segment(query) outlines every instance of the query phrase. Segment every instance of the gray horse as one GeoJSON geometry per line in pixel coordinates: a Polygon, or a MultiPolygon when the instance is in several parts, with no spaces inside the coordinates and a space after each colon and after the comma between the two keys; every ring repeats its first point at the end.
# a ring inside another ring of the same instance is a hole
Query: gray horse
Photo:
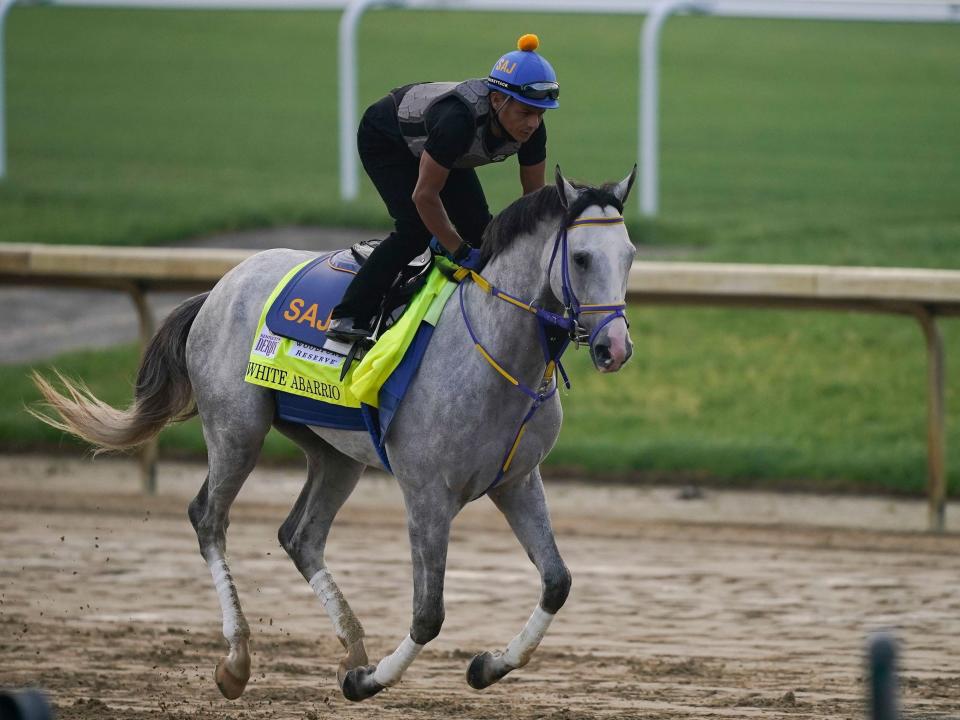
{"type": "MultiPolygon", "coordinates": [[[[388,432],[385,449],[405,501],[413,564],[414,597],[411,628],[394,653],[369,666],[362,628],[325,564],[324,549],[330,526],[366,466],[383,467],[367,433],[290,424],[277,419],[273,391],[243,382],[251,343],[266,298],[291,267],[311,257],[310,253],[280,249],[258,253],[228,273],[210,293],[187,300],[170,315],[150,343],[139,370],[134,402],[127,410],[114,409],[63,378],[65,394],[37,375],[38,387],[60,419],[41,418],[108,451],[133,447],[156,435],[166,424],[199,413],[208,450],[208,476],[187,510],[218,592],[229,653],[216,664],[215,679],[225,698],[239,698],[250,676],[249,630],[225,556],[229,508],[255,464],[265,436],[272,425],[301,446],[308,460],[307,482],[279,532],[279,542],[320,599],[346,652],[338,668],[338,680],[347,699],[362,700],[398,683],[423,646],[438,635],[444,618],[443,587],[451,521],[466,504],[486,492],[505,517],[542,577],[541,600],[523,629],[502,651],[479,653],[468,666],[467,681],[482,690],[528,662],[568,594],[572,580],[555,544],[539,467],[557,439],[563,417],[558,394],[545,393],[547,382],[557,383],[540,345],[537,316],[486,292],[480,283],[464,281],[461,300],[447,303],[426,353],[388,432]],[[542,404],[517,443],[517,425],[531,407],[531,398],[503,377],[504,371],[525,387],[539,388],[542,404]],[[478,350],[465,325],[465,316],[488,356],[500,365],[499,369],[478,350]],[[504,473],[504,451],[515,448],[504,473]]],[[[600,187],[572,186],[557,169],[556,182],[515,202],[492,221],[484,237],[485,279],[556,319],[579,315],[572,329],[588,337],[594,365],[602,372],[617,371],[633,351],[622,309],[634,251],[622,220],[622,210],[637,170],[621,182],[600,187]]]]}

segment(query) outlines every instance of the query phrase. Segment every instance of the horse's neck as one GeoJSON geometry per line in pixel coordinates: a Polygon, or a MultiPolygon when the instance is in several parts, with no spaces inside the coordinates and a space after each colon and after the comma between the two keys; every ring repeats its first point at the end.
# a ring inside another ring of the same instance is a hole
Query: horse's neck
{"type": "MultiPolygon", "coordinates": [[[[534,386],[540,381],[546,363],[541,348],[535,316],[507,302],[491,297],[471,283],[464,288],[467,312],[476,335],[487,351],[521,381],[534,386]]],[[[518,238],[513,244],[490,261],[481,273],[491,284],[523,301],[556,311],[561,307],[551,293],[547,269],[553,240],[552,223],[543,223],[532,236],[518,238]]]]}
{"type": "Polygon", "coordinates": [[[551,229],[554,223],[549,222],[541,224],[533,234],[517,238],[511,245],[489,261],[481,274],[496,286],[527,301],[544,302],[547,295],[552,300],[547,275],[547,270],[555,233],[551,229]]]}

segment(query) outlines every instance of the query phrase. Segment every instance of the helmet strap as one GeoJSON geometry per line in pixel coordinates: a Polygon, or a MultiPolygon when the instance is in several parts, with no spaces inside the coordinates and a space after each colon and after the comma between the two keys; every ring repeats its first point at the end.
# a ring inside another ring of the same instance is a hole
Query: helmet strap
{"type": "Polygon", "coordinates": [[[512,136],[499,119],[499,114],[512,98],[511,96],[504,93],[500,93],[505,99],[503,103],[496,110],[492,117],[493,120],[506,137],[516,142],[516,139],[512,136]]]}

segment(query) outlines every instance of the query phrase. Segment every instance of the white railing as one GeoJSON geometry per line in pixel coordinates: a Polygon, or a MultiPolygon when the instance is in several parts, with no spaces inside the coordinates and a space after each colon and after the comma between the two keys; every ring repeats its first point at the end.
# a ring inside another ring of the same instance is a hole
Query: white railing
{"type": "Polygon", "coordinates": [[[504,12],[533,12],[619,14],[646,13],[655,5],[655,0],[353,0],[348,3],[339,25],[338,87],[340,164],[340,197],[346,201],[354,201],[359,195],[359,176],[355,148],[358,108],[358,58],[357,54],[359,25],[364,14],[370,9],[383,8],[395,8],[429,10],[493,11],[504,12]]]}
{"type": "Polygon", "coordinates": [[[663,0],[655,5],[644,24],[642,32],[640,66],[641,79],[640,108],[639,164],[641,169],[639,201],[641,214],[652,217],[659,212],[659,165],[658,160],[659,138],[658,124],[659,106],[659,43],[663,25],[672,14],[689,13],[731,17],[849,21],[934,23],[960,23],[960,2],[866,2],[803,0],[663,0]]]}
{"type": "Polygon", "coordinates": [[[5,54],[4,43],[6,32],[6,18],[15,4],[24,6],[35,5],[50,6],[148,9],[203,10],[257,10],[278,11],[301,10],[340,10],[346,6],[348,0],[0,0],[0,181],[5,179],[7,171],[5,70],[5,54]]]}
{"type": "Polygon", "coordinates": [[[537,11],[549,6],[553,12],[577,12],[599,14],[647,14],[640,40],[640,90],[638,163],[641,169],[638,199],[641,214],[655,216],[658,210],[658,188],[659,42],[664,23],[672,14],[691,13],[730,17],[892,22],[960,23],[960,2],[896,2],[849,0],[676,0],[621,2],[614,0],[558,0],[548,3],[524,0],[351,0],[342,18],[339,30],[340,177],[341,199],[354,201],[359,193],[357,162],[354,151],[354,140],[357,123],[357,39],[360,20],[367,10],[380,7],[443,10],[537,11]]]}
{"type": "Polygon", "coordinates": [[[6,145],[5,72],[4,64],[5,54],[5,46],[4,48],[6,19],[16,0],[0,0],[0,181],[6,177],[7,152],[6,145]]]}
{"type": "Polygon", "coordinates": [[[889,2],[881,0],[641,0],[40,0],[0,0],[0,181],[6,176],[6,157],[4,43],[6,18],[14,3],[67,6],[187,9],[260,10],[325,10],[345,8],[339,27],[339,163],[341,198],[354,201],[359,195],[358,166],[354,150],[357,115],[358,35],[360,22],[366,11],[375,8],[397,8],[431,10],[613,14],[648,14],[640,39],[640,91],[638,163],[641,169],[639,200],[640,212],[651,217],[657,214],[659,202],[658,186],[659,44],[663,25],[672,14],[693,13],[730,17],[891,22],[960,23],[960,2],[932,2],[928,0],[889,2]]]}

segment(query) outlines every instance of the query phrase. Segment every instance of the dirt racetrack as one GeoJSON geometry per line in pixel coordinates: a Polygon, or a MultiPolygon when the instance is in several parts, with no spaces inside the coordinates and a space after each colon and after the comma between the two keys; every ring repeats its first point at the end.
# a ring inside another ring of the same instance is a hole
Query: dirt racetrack
{"type": "MultiPolygon", "coordinates": [[[[923,527],[922,504],[877,500],[710,492],[704,500],[680,501],[674,491],[547,483],[559,544],[575,579],[571,597],[530,665],[480,694],[464,682],[465,668],[475,651],[502,648],[520,628],[535,605],[540,582],[493,504],[481,499],[457,518],[448,563],[445,625],[398,686],[358,706],[341,698],[334,674],[340,649],[319,603],[277,544],[276,531],[299,490],[299,473],[289,470],[257,471],[247,483],[232,512],[228,552],[251,628],[254,674],[243,698],[224,701],[211,678],[223,646],[216,595],[185,514],[186,503],[202,482],[203,467],[162,463],[158,497],[140,496],[133,462],[0,457],[0,686],[38,685],[49,689],[62,719],[137,718],[554,718],[864,718],[862,652],[866,632],[881,627],[893,628],[903,642],[903,690],[907,718],[960,717],[960,546],[955,535],[935,537],[903,529],[923,527]]],[[[410,564],[401,500],[391,480],[372,475],[363,481],[334,526],[326,558],[366,629],[372,660],[394,649],[408,629],[411,591],[410,564]]]]}

